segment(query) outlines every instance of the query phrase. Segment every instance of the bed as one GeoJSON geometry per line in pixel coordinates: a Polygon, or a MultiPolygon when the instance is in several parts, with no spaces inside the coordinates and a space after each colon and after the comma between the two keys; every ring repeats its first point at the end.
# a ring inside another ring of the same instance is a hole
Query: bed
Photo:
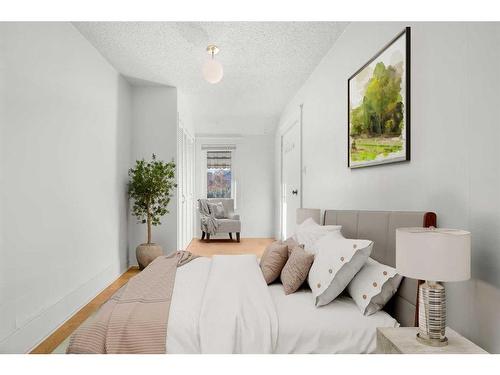
{"type": "MultiPolygon", "coordinates": [[[[200,319],[200,315],[206,314],[208,308],[203,306],[204,300],[203,288],[210,276],[211,262],[218,260],[217,255],[213,261],[208,258],[199,258],[179,269],[174,290],[168,325],[167,348],[169,354],[194,353],[207,353],[244,352],[289,354],[294,353],[369,353],[375,350],[375,335],[376,327],[396,327],[398,322],[383,310],[367,318],[362,315],[352,299],[346,296],[342,296],[326,306],[319,308],[314,307],[310,289],[304,288],[293,294],[286,296],[280,283],[276,283],[263,287],[268,289],[275,312],[275,316],[257,311],[246,305],[246,313],[238,312],[238,319],[233,318],[237,314],[226,316],[221,325],[208,334],[200,331],[205,326],[221,324],[220,320],[211,318],[200,319]],[[239,347],[249,335],[257,333],[261,336],[262,340],[253,341],[253,346],[246,348],[239,347]],[[276,331],[259,328],[255,329],[257,322],[248,322],[248,317],[263,316],[259,321],[267,327],[274,326],[276,331]],[[217,340],[223,342],[214,346],[213,338],[220,336],[222,331],[231,332],[242,330],[228,338],[217,340]],[[248,323],[248,329],[240,327],[235,329],[238,320],[248,323]],[[271,315],[270,319],[264,318],[271,315]]],[[[219,292],[224,298],[210,304],[210,308],[217,309],[218,313],[232,308],[231,302],[241,290],[238,286],[233,294],[228,294],[227,290],[219,292]]]]}
{"type": "MultiPolygon", "coordinates": [[[[268,286],[262,277],[257,258],[253,255],[234,255],[197,258],[177,269],[169,301],[169,310],[164,339],[164,350],[170,354],[193,353],[372,353],[376,348],[376,327],[416,326],[418,281],[409,279],[403,281],[397,293],[387,305],[385,309],[369,316],[362,315],[353,300],[346,295],[342,295],[329,304],[318,308],[314,306],[311,291],[306,287],[291,295],[285,295],[281,284],[275,283],[268,286]]],[[[436,214],[428,212],[351,211],[325,210],[321,216],[321,210],[302,209],[297,212],[298,223],[310,217],[319,223],[329,225],[341,225],[344,237],[371,239],[374,243],[372,257],[380,262],[391,266],[395,265],[395,228],[409,226],[436,226],[436,214]]],[[[128,321],[126,318],[123,329],[126,335],[128,321]]],[[[148,337],[139,337],[136,341],[145,341],[148,337]]]]}

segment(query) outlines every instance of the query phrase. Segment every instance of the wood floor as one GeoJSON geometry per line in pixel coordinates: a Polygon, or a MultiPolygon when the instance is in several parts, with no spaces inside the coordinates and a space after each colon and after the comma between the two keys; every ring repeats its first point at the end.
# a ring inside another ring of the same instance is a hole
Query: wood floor
{"type": "MultiPolygon", "coordinates": [[[[87,304],[47,338],[32,350],[29,354],[50,354],[68,337],[89,317],[121,287],[127,283],[129,279],[140,272],[138,267],[131,267],[114,282],[87,304]]],[[[254,254],[260,257],[267,245],[274,241],[272,238],[242,238],[240,244],[234,241],[222,239],[215,239],[208,241],[204,241],[194,238],[186,250],[201,256],[212,256],[218,254],[225,255],[254,254]]]]}
{"type": "Polygon", "coordinates": [[[202,256],[212,256],[217,254],[222,255],[254,254],[259,258],[262,254],[266,246],[274,241],[274,239],[268,238],[242,238],[240,243],[229,239],[211,239],[210,241],[202,240],[195,238],[191,242],[187,249],[194,254],[202,256]]]}

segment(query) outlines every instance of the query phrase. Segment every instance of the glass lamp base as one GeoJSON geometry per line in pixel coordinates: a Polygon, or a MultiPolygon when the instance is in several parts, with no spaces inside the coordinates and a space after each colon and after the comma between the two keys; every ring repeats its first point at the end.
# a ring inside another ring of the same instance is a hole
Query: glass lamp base
{"type": "Polygon", "coordinates": [[[445,337],[441,339],[432,339],[424,337],[425,336],[420,334],[422,333],[417,333],[416,336],[417,341],[421,343],[429,346],[438,347],[442,347],[448,345],[448,339],[445,337]]]}
{"type": "Polygon", "coordinates": [[[445,335],[446,323],[446,299],[444,286],[437,282],[433,281],[427,281],[419,286],[419,331],[417,335],[417,341],[430,346],[446,346],[448,341],[445,335]]]}

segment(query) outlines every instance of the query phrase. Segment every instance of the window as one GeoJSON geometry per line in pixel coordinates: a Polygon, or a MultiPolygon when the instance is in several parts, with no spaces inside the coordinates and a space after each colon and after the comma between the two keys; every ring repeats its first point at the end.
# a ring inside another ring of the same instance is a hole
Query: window
{"type": "Polygon", "coordinates": [[[231,164],[232,159],[231,155],[231,151],[207,151],[207,198],[231,198],[232,184],[232,171],[231,164]]]}

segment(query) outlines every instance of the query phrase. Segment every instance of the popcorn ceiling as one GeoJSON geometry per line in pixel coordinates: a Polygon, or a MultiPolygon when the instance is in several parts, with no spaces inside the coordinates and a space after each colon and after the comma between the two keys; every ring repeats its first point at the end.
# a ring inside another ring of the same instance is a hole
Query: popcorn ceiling
{"type": "Polygon", "coordinates": [[[90,22],[79,22],[73,24],[107,60],[123,75],[131,78],[132,83],[142,80],[176,87],[188,98],[196,130],[200,133],[214,132],[219,133],[261,134],[273,132],[279,117],[285,106],[304,83],[312,72],[346,27],[347,23],[331,22],[90,22]],[[215,57],[223,64],[224,78],[219,84],[211,85],[203,79],[201,69],[204,61],[209,57],[205,50],[209,43],[215,43],[222,51],[215,57]]]}

